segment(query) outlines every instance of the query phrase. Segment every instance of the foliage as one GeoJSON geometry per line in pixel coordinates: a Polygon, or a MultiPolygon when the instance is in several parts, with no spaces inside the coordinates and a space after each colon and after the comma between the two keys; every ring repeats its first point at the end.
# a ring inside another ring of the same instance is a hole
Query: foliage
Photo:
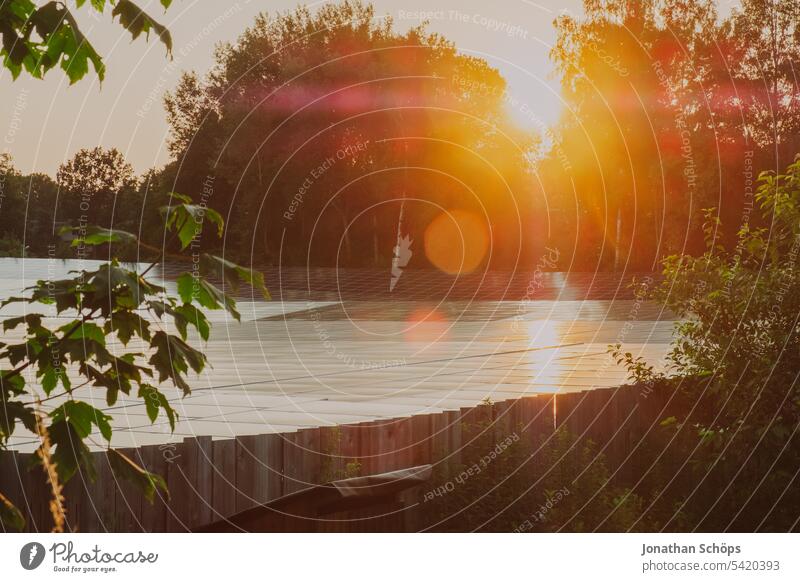
{"type": "Polygon", "coordinates": [[[81,149],[69,160],[59,166],[56,176],[56,181],[62,195],[67,199],[61,206],[63,210],[62,219],[67,218],[75,223],[112,225],[111,219],[116,205],[124,197],[129,197],[137,186],[132,166],[128,163],[120,152],[114,148],[106,150],[100,147],[89,149],[81,149]]]}
{"type": "Polygon", "coordinates": [[[795,89],[795,64],[800,58],[800,11],[796,2],[769,0],[743,0],[722,28],[721,40],[734,48],[735,52],[730,60],[736,80],[737,95],[742,101],[748,116],[741,122],[744,130],[758,143],[790,147],[797,151],[797,135],[800,130],[800,97],[795,89]]]}
{"type": "MultiPolygon", "coordinates": [[[[59,234],[60,226],[66,224],[83,225],[82,233],[88,237],[92,228],[114,230],[119,237],[127,230],[138,235],[140,243],[151,249],[163,247],[166,241],[160,209],[170,202],[170,183],[163,171],[150,171],[138,178],[134,176],[129,163],[114,149],[96,148],[77,152],[71,159],[61,165],[57,174],[58,182],[43,174],[21,175],[10,161],[0,181],[3,197],[0,232],[0,256],[20,257],[79,258],[108,259],[108,246],[81,246],[59,234]]],[[[140,248],[130,240],[128,245],[116,244],[114,253],[122,260],[139,261],[140,248]]],[[[180,251],[177,238],[165,249],[170,252],[180,251]]],[[[205,243],[205,251],[214,252],[213,244],[205,243]]]]}
{"type": "Polygon", "coordinates": [[[557,247],[576,250],[579,269],[655,270],[667,254],[704,252],[701,208],[716,205],[726,227],[719,241],[730,248],[736,245],[736,230],[746,209],[754,168],[783,168],[800,148],[800,110],[793,64],[800,58],[800,13],[794,0],[746,0],[727,15],[718,15],[714,1],[652,0],[606,0],[584,2],[584,16],[559,15],[556,22],[558,37],[551,55],[560,77],[564,97],[568,105],[552,135],[553,145],[538,165],[545,191],[559,202],[557,247]]]}
{"type": "MultiPolygon", "coordinates": [[[[389,18],[377,18],[372,6],[351,1],[326,5],[315,11],[301,8],[282,14],[261,14],[234,44],[219,46],[210,76],[186,73],[166,100],[173,163],[134,180],[124,159],[115,150],[82,150],[60,168],[55,182],[41,174],[8,178],[0,235],[12,234],[26,246],[26,256],[53,256],[69,258],[79,250],[84,257],[101,258],[104,248],[69,249],[57,235],[58,224],[81,222],[134,232],[148,245],[162,247],[157,208],[165,204],[170,191],[195,192],[194,204],[210,206],[228,218],[226,255],[243,263],[255,252],[265,262],[288,264],[390,265],[399,230],[411,240],[423,241],[426,226],[444,209],[466,209],[489,218],[494,238],[491,258],[498,268],[509,268],[539,254],[532,248],[543,243],[545,237],[523,237],[523,231],[538,231],[545,197],[533,200],[530,162],[538,147],[538,138],[518,129],[507,113],[505,79],[484,60],[460,54],[448,40],[418,28],[397,33],[389,18]],[[311,184],[290,220],[285,217],[303,183],[311,184]],[[328,242],[340,239],[342,249],[328,242]]],[[[215,252],[217,241],[206,236],[198,242],[202,251],[215,252]]],[[[414,251],[411,266],[426,266],[425,253],[414,251]]],[[[136,260],[135,249],[118,247],[118,257],[136,260]]]]}
{"type": "MultiPolygon", "coordinates": [[[[165,98],[177,189],[198,192],[209,175],[215,176],[213,197],[208,203],[230,219],[228,247],[248,257],[253,251],[275,263],[389,267],[400,229],[414,240],[423,241],[425,228],[444,209],[466,209],[486,216],[496,237],[492,258],[501,268],[511,268],[542,241],[520,236],[534,218],[530,161],[538,146],[537,138],[515,127],[505,107],[506,87],[503,77],[484,60],[460,54],[452,43],[419,27],[399,33],[390,18],[377,18],[372,5],[350,0],[321,5],[316,11],[303,7],[280,14],[260,14],[235,42],[218,47],[212,72],[204,78],[192,72],[184,74],[176,89],[165,98]]],[[[425,253],[414,252],[411,265],[425,266],[425,253]]]]}
{"type": "Polygon", "coordinates": [[[119,151],[114,148],[106,150],[100,147],[79,150],[71,159],[60,166],[56,175],[56,180],[60,188],[73,195],[84,195],[90,198],[106,193],[116,194],[128,187],[135,181],[132,166],[127,162],[119,151]]]}
{"type": "Polygon", "coordinates": [[[665,261],[665,281],[653,295],[682,319],[677,328],[678,337],[670,354],[674,373],[681,376],[710,378],[710,389],[726,399],[726,424],[738,419],[758,432],[765,430],[792,431],[800,418],[800,395],[793,385],[800,366],[800,339],[798,321],[800,314],[800,271],[797,264],[800,240],[800,162],[793,162],[783,175],[767,172],[761,174],[755,200],[769,229],[754,227],[746,222],[739,230],[735,249],[729,250],[719,243],[719,220],[712,209],[708,211],[705,229],[708,250],[700,256],[670,256],[665,261]]]}
{"type": "MultiPolygon", "coordinates": [[[[105,68],[101,57],[81,31],[74,15],[65,2],[49,1],[40,6],[32,0],[6,0],[0,4],[0,32],[1,40],[0,59],[15,79],[24,71],[36,78],[41,78],[51,69],[58,65],[62,68],[72,84],[88,74],[90,63],[101,82],[104,76],[105,68]]],[[[168,31],[130,0],[92,0],[88,3],[91,10],[102,14],[107,7],[111,7],[112,20],[118,18],[120,24],[135,39],[143,33],[148,36],[151,31],[155,32],[170,53],[172,45],[171,37],[168,31]]],[[[79,9],[87,4],[86,0],[74,0],[75,7],[79,9]]],[[[160,0],[161,4],[166,10],[173,0],[160,0]]]]}
{"type": "Polygon", "coordinates": [[[21,241],[12,234],[4,234],[0,240],[0,257],[19,257],[23,256],[24,246],[21,241]]]}
{"type": "MultiPolygon", "coordinates": [[[[23,296],[7,298],[1,305],[25,303],[24,315],[3,320],[4,336],[22,340],[18,343],[0,343],[0,399],[0,448],[5,448],[20,424],[41,438],[37,454],[52,492],[50,507],[55,531],[64,531],[63,485],[80,469],[90,478],[94,475],[94,461],[87,444],[105,440],[109,464],[116,477],[133,482],[151,502],[157,489],[167,492],[163,478],[149,472],[112,447],[112,418],[87,401],[76,399],[76,392],[85,386],[102,392],[109,406],[115,404],[120,392],[143,399],[149,419],[154,423],[162,411],[174,431],[177,416],[166,395],[158,389],[168,381],[186,394],[190,389],[186,378],[190,368],[199,374],[206,364],[206,356],[188,343],[190,324],[204,341],[209,338],[210,326],[204,312],[197,308],[226,309],[238,318],[233,299],[205,278],[208,264],[222,269],[226,283],[244,281],[266,293],[262,276],[212,255],[203,255],[200,271],[191,273],[203,295],[183,290],[179,298],[146,277],[157,262],[142,270],[125,267],[115,258],[91,271],[72,272],[73,277],[57,281],[39,281],[23,296]],[[55,329],[51,312],[36,312],[37,305],[73,320],[55,329]],[[108,341],[118,340],[128,351],[120,355],[109,351],[108,341]]],[[[81,31],[67,3],[51,1],[40,6],[31,0],[8,0],[0,4],[0,58],[15,80],[24,71],[37,79],[59,64],[72,84],[84,77],[91,66],[102,82],[105,70],[102,59],[81,31]]],[[[82,150],[57,173],[58,186],[74,199],[66,216],[79,226],[59,230],[59,235],[74,235],[71,247],[109,246],[109,255],[127,243],[157,252],[159,258],[169,252],[170,241],[159,247],[150,246],[133,234],[112,228],[117,198],[124,192],[122,223],[137,223],[132,208],[145,215],[145,204],[130,204],[136,184],[131,167],[117,150],[82,150]],[[95,218],[109,226],[89,226],[95,218]]],[[[0,156],[0,195],[9,202],[4,207],[3,254],[23,255],[26,235],[34,241],[38,253],[53,236],[36,236],[44,223],[56,224],[58,192],[52,180],[42,175],[20,176],[7,153],[0,156]]],[[[164,232],[173,232],[181,250],[201,234],[205,219],[215,223],[220,236],[224,227],[221,216],[207,208],[201,213],[189,198],[175,194],[161,212],[165,218],[164,232]]],[[[90,0],[90,10],[102,13],[106,7],[133,39],[155,33],[171,54],[172,42],[169,31],[129,0],[90,0]]],[[[21,530],[25,524],[21,512],[0,492],[0,519],[4,525],[21,530]]],[[[157,179],[151,172],[143,182],[144,194],[157,179]]],[[[65,245],[49,243],[48,256],[56,249],[65,245]]],[[[81,9],[87,0],[74,0],[75,7],[81,9]]],[[[165,10],[172,0],[159,0],[165,10]]],[[[149,200],[159,202],[158,194],[149,200]]]]}
{"type": "Polygon", "coordinates": [[[477,422],[462,425],[461,467],[449,475],[437,470],[431,489],[424,497],[428,521],[426,527],[435,531],[553,532],[558,531],[624,531],[632,527],[640,513],[641,499],[624,488],[612,483],[604,458],[591,441],[580,440],[563,427],[547,435],[527,435],[521,427],[515,432],[501,432],[488,423],[477,422]]]}
{"type": "MultiPolygon", "coordinates": [[[[262,276],[216,256],[202,255],[199,272],[192,271],[183,276],[177,297],[148,276],[158,262],[143,268],[125,266],[116,259],[100,264],[96,269],[74,272],[65,280],[39,280],[25,295],[4,300],[2,306],[25,304],[24,315],[6,318],[2,327],[7,343],[0,344],[2,403],[0,410],[0,447],[4,447],[20,425],[32,432],[47,434],[39,457],[53,460],[59,483],[64,484],[80,470],[90,477],[95,473],[89,445],[107,447],[110,466],[117,477],[135,483],[151,501],[156,489],[167,490],[163,478],[149,472],[112,447],[112,417],[91,403],[97,400],[80,400],[82,387],[93,397],[99,392],[109,407],[115,405],[121,393],[141,400],[152,423],[163,414],[174,431],[177,415],[162,387],[170,385],[178,388],[183,395],[190,393],[189,372],[201,373],[207,364],[206,355],[191,345],[195,336],[207,341],[211,330],[205,311],[224,309],[238,319],[235,300],[206,277],[220,275],[219,266],[224,266],[224,279],[230,283],[242,281],[266,293],[262,276]],[[109,347],[114,340],[123,346],[122,353],[109,347]],[[51,311],[37,311],[37,307],[53,310],[60,318],[55,320],[51,311]],[[42,428],[37,427],[37,416],[43,415],[42,428]]],[[[162,208],[166,229],[185,249],[190,241],[186,240],[185,223],[192,221],[191,237],[200,237],[204,223],[211,222],[217,235],[222,233],[222,218],[210,208],[200,217],[189,197],[173,194],[173,203],[162,208]]],[[[96,227],[65,228],[65,234],[77,234],[74,243],[87,246],[110,245],[111,253],[119,243],[139,244],[138,238],[130,233],[96,227]]],[[[12,525],[19,524],[12,507],[3,511],[12,525]]]]}
{"type": "Polygon", "coordinates": [[[673,394],[674,410],[662,420],[657,438],[668,437],[657,450],[677,461],[665,480],[653,485],[658,503],[672,502],[692,529],[751,531],[762,529],[786,531],[797,527],[796,508],[800,499],[792,481],[800,468],[797,427],[800,422],[800,392],[797,387],[800,364],[800,273],[796,262],[800,252],[800,161],[795,161],[781,174],[763,172],[754,199],[769,229],[743,225],[738,231],[736,248],[729,250],[719,242],[720,221],[714,210],[707,210],[704,228],[707,249],[701,256],[670,256],[664,262],[664,280],[651,294],[679,317],[666,374],[658,374],[640,359],[616,349],[617,360],[626,364],[633,382],[673,394]]]}

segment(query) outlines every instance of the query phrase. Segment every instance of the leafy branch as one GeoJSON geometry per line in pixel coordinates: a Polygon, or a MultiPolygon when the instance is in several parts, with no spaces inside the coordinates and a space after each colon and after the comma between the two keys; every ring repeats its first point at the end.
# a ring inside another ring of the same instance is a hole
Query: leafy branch
{"type": "MultiPolygon", "coordinates": [[[[58,497],[62,486],[80,470],[93,479],[96,468],[88,445],[97,434],[105,443],[109,464],[117,477],[135,483],[151,502],[157,489],[167,492],[163,478],[146,470],[112,447],[112,417],[88,402],[76,399],[76,391],[84,386],[102,392],[109,407],[117,403],[120,393],[141,400],[152,423],[163,414],[173,431],[178,417],[162,387],[172,385],[185,395],[191,392],[188,377],[190,372],[201,373],[208,363],[206,355],[191,345],[190,327],[203,342],[209,339],[211,327],[205,310],[225,310],[239,321],[235,298],[226,292],[247,283],[269,298],[262,275],[215,255],[203,253],[194,269],[178,276],[176,296],[147,276],[158,260],[140,272],[124,266],[115,258],[93,270],[70,271],[70,277],[62,280],[39,280],[21,296],[8,298],[0,304],[0,308],[20,302],[28,306],[24,315],[8,318],[2,323],[5,334],[21,328],[23,338],[17,343],[0,343],[0,361],[9,364],[0,368],[0,448],[6,448],[18,425],[41,437],[42,445],[36,452],[58,497]],[[53,306],[58,315],[66,314],[72,319],[58,328],[49,327],[45,313],[36,312],[37,306],[53,306]],[[57,405],[43,414],[36,407],[48,401],[57,405]],[[114,339],[124,347],[121,354],[108,348],[114,339]],[[222,290],[212,280],[224,281],[222,290]]],[[[189,197],[173,194],[174,203],[161,209],[166,227],[183,251],[202,234],[204,224],[211,223],[217,236],[223,235],[224,221],[215,210],[195,205],[189,197]]],[[[80,233],[73,245],[141,244],[134,234],[95,227],[65,230],[80,233]]],[[[21,514],[6,497],[0,497],[0,519],[11,527],[21,527],[21,514]]]]}
{"type": "MultiPolygon", "coordinates": [[[[72,84],[87,75],[90,63],[101,82],[104,78],[105,68],[102,58],[81,31],[74,15],[65,2],[50,1],[38,7],[32,0],[6,0],[0,3],[0,58],[15,80],[23,70],[35,78],[40,78],[57,65],[65,72],[72,84]]],[[[165,46],[169,55],[172,49],[172,40],[169,31],[130,0],[90,0],[90,9],[102,14],[107,6],[112,6],[112,19],[118,19],[120,25],[129,32],[134,40],[143,34],[147,37],[154,32],[165,46]]],[[[75,0],[74,5],[79,9],[87,4],[86,0],[75,0]]],[[[160,0],[165,11],[173,0],[160,0]]]]}

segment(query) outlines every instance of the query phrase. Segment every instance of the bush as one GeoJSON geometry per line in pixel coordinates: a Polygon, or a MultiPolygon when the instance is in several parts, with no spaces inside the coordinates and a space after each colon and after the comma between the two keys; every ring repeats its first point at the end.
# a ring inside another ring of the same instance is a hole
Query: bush
{"type": "Polygon", "coordinates": [[[426,527],[434,531],[552,532],[557,531],[625,531],[632,527],[639,516],[642,500],[624,488],[611,483],[605,460],[591,441],[579,441],[564,428],[532,439],[520,429],[510,434],[499,434],[490,423],[476,423],[462,426],[462,440],[467,444],[461,451],[461,464],[449,475],[439,465],[430,489],[423,494],[424,513],[428,520],[426,527]]]}
{"type": "Polygon", "coordinates": [[[800,398],[797,381],[800,370],[800,279],[796,263],[800,246],[800,161],[794,162],[784,174],[762,173],[754,199],[766,228],[753,227],[748,213],[738,233],[736,247],[729,251],[718,242],[721,225],[712,208],[706,211],[704,230],[707,250],[700,256],[669,256],[664,262],[664,280],[651,295],[677,315],[676,336],[668,357],[670,365],[667,374],[655,375],[651,368],[629,354],[616,353],[627,364],[632,379],[678,392],[679,413],[663,428],[673,436],[669,456],[688,459],[678,470],[684,485],[656,494],[660,499],[670,496],[694,529],[743,531],[796,529],[800,508],[800,496],[792,481],[800,468],[797,429],[800,418],[800,398]]]}

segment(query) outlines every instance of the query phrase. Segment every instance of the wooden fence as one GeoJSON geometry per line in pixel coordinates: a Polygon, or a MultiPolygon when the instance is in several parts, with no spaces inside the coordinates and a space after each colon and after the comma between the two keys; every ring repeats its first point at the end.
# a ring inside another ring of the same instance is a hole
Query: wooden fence
{"type": "MultiPolygon", "coordinates": [[[[80,472],[65,486],[67,524],[72,531],[153,532],[173,532],[190,530],[309,486],[355,475],[368,475],[430,463],[448,475],[458,470],[463,442],[462,427],[469,423],[485,423],[500,438],[517,431],[523,439],[535,439],[554,430],[555,426],[565,426],[578,437],[594,441],[605,456],[610,469],[621,475],[636,471],[636,454],[630,454],[642,435],[664,418],[670,399],[669,394],[648,394],[632,386],[551,396],[541,395],[434,414],[423,414],[404,418],[301,430],[290,433],[253,435],[218,441],[202,435],[173,445],[147,446],[122,451],[151,471],[166,477],[171,500],[158,497],[152,505],[127,483],[117,482],[102,451],[94,453],[97,471],[94,482],[80,472]]],[[[42,470],[28,470],[31,454],[0,452],[0,488],[26,515],[29,531],[49,531],[53,524],[46,505],[50,495],[42,470]]]]}

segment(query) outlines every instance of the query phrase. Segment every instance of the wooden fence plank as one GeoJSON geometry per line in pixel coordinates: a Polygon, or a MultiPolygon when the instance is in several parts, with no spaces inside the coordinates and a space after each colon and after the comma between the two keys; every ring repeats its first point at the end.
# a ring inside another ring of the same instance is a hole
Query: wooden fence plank
{"type": "MultiPolygon", "coordinates": [[[[166,532],[166,523],[168,496],[174,493],[164,494],[160,489],[156,489],[152,504],[142,498],[142,529],[146,532],[166,532]]],[[[152,445],[142,448],[142,464],[145,469],[160,476],[166,480],[168,473],[168,466],[171,455],[171,448],[152,445]]]]}
{"type": "Polygon", "coordinates": [[[259,455],[263,454],[266,482],[267,501],[279,498],[287,493],[286,488],[284,451],[284,442],[283,435],[279,434],[259,435],[257,442],[257,448],[259,455]]]}
{"type": "Polygon", "coordinates": [[[319,433],[319,429],[305,429],[285,435],[283,452],[284,456],[284,493],[289,493],[303,489],[315,483],[318,478],[321,465],[319,433]]]}
{"type": "Polygon", "coordinates": [[[378,442],[378,435],[380,427],[380,423],[371,421],[359,423],[358,426],[360,434],[359,437],[359,453],[358,457],[362,460],[362,470],[364,475],[375,474],[378,472],[378,442]]]}
{"type": "Polygon", "coordinates": [[[410,436],[411,446],[410,457],[408,466],[418,466],[431,463],[433,455],[432,454],[433,441],[432,428],[432,414],[423,414],[414,416],[409,419],[410,425],[410,436]]]}
{"type": "MultiPolygon", "coordinates": [[[[123,480],[117,479],[116,486],[114,489],[115,494],[114,527],[113,532],[134,532],[141,531],[140,515],[141,507],[141,492],[131,483],[123,480]]],[[[135,462],[138,462],[138,456],[135,449],[123,449],[119,451],[135,462]]],[[[102,461],[98,456],[96,465],[102,461]]]]}
{"type": "MultiPolygon", "coordinates": [[[[232,516],[236,511],[237,483],[236,440],[219,440],[212,442],[212,485],[211,504],[213,513],[212,520],[218,520],[232,516]]],[[[202,525],[204,521],[197,524],[202,525]]]]}
{"type": "Polygon", "coordinates": [[[188,518],[188,524],[190,528],[205,524],[213,521],[212,502],[213,472],[212,453],[212,439],[208,436],[199,436],[190,440],[190,445],[187,451],[187,457],[192,461],[189,473],[190,483],[192,484],[190,498],[190,510],[188,518]]]}
{"type": "MultiPolygon", "coordinates": [[[[234,508],[236,513],[249,509],[262,501],[257,501],[259,497],[259,489],[264,487],[257,476],[259,471],[264,469],[256,451],[257,436],[253,435],[238,436],[234,441],[235,470],[234,483],[235,488],[234,495],[234,508]]],[[[261,498],[266,497],[266,493],[262,491],[261,498]]]]}
{"type": "Polygon", "coordinates": [[[342,432],[340,426],[327,426],[319,428],[320,438],[321,464],[320,473],[320,482],[326,482],[336,480],[343,477],[345,470],[345,462],[342,455],[342,432]]]}

